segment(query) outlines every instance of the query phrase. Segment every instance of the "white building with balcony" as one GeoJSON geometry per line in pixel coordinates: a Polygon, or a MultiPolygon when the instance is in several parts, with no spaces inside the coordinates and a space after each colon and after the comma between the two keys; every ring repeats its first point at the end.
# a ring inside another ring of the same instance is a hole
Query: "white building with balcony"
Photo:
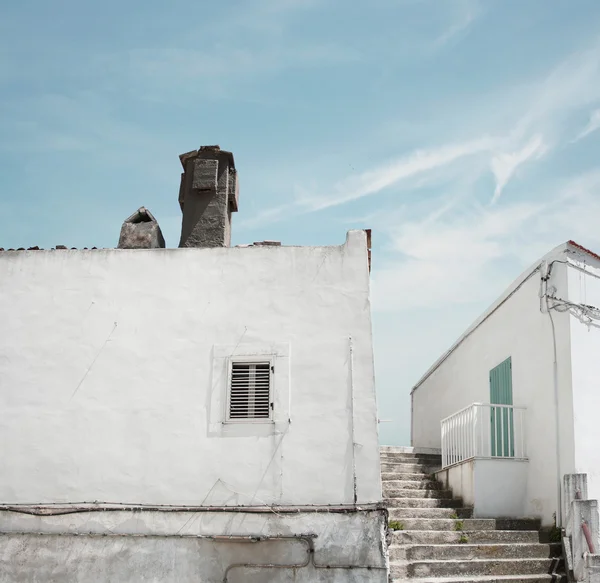
{"type": "Polygon", "coordinates": [[[563,475],[587,472],[589,479],[589,498],[600,499],[600,256],[570,240],[553,250],[521,275],[425,374],[412,390],[412,445],[416,448],[434,448],[442,451],[443,469],[437,476],[472,508],[476,517],[539,517],[545,526],[563,522],[565,511],[561,509],[563,475]]]}

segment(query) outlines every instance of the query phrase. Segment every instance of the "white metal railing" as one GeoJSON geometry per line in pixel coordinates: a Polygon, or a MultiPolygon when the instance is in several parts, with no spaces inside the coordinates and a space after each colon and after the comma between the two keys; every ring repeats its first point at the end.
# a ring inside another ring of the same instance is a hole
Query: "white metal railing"
{"type": "Polygon", "coordinates": [[[441,421],[442,467],[446,467],[472,458],[503,458],[526,459],[525,426],[525,408],[508,405],[502,405],[474,403],[446,418],[441,421]]]}

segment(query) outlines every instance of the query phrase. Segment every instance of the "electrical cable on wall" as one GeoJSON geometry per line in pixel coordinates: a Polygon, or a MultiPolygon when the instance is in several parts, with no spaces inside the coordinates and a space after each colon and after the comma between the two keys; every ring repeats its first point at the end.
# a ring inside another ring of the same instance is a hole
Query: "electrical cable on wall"
{"type": "Polygon", "coordinates": [[[553,296],[548,296],[548,299],[554,302],[549,308],[561,313],[568,312],[583,324],[589,327],[593,327],[600,328],[600,308],[590,305],[573,303],[553,296]]]}

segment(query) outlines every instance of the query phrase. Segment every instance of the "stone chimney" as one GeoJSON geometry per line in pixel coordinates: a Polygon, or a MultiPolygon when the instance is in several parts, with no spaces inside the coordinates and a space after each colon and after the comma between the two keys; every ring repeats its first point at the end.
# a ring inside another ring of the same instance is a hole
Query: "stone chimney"
{"type": "Polygon", "coordinates": [[[123,249],[140,249],[161,248],[165,248],[165,242],[160,228],[156,220],[149,210],[141,206],[138,210],[125,220],[122,226],[118,244],[118,248],[123,249]]]}
{"type": "Polygon", "coordinates": [[[182,154],[180,160],[183,167],[179,195],[179,202],[183,214],[181,236],[179,247],[229,247],[231,240],[231,213],[238,211],[238,201],[239,183],[232,153],[221,150],[219,146],[204,146],[197,150],[182,154]]]}

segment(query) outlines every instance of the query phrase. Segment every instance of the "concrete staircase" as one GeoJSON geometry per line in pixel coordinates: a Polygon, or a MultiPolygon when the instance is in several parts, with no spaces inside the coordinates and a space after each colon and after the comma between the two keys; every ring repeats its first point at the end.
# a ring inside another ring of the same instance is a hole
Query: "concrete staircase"
{"type": "Polygon", "coordinates": [[[531,583],[549,583],[563,580],[560,544],[540,544],[538,521],[528,520],[473,519],[471,509],[464,508],[461,500],[452,498],[452,492],[441,488],[431,474],[441,466],[441,459],[439,455],[409,453],[410,448],[383,446],[381,450],[383,493],[389,512],[390,524],[400,528],[392,533],[389,545],[391,581],[409,581],[416,583],[524,582],[531,583]]]}

